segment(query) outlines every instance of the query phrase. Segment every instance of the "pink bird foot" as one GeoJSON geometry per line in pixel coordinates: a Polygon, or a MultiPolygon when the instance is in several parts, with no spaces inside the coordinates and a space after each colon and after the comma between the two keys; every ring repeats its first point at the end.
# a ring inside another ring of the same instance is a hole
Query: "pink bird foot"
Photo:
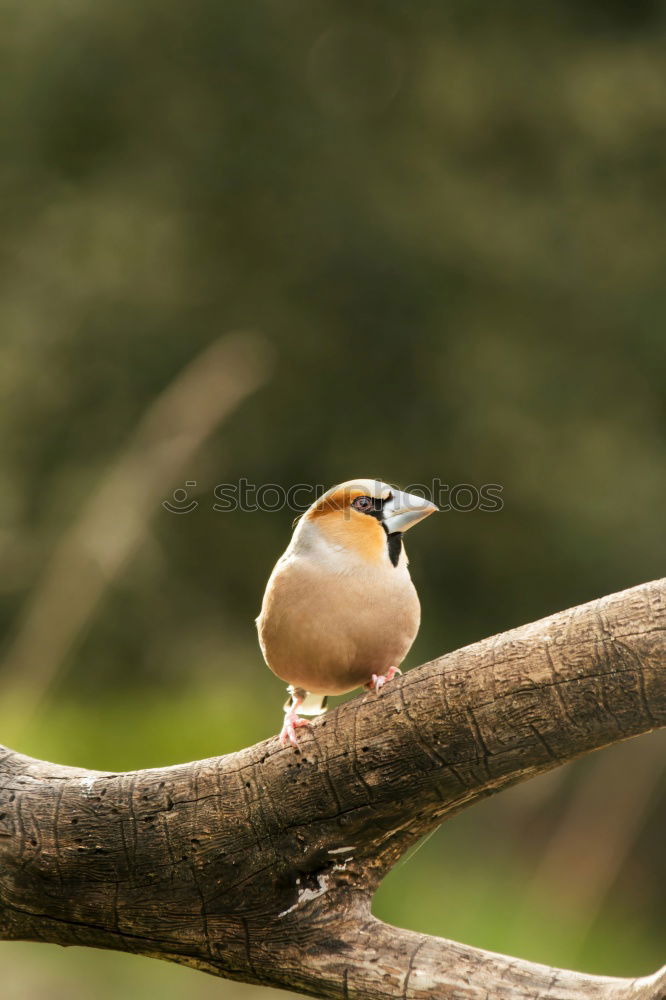
{"type": "Polygon", "coordinates": [[[302,727],[309,727],[311,724],[309,720],[299,717],[297,712],[303,699],[294,699],[294,703],[285,711],[284,722],[279,737],[281,745],[285,747],[288,741],[293,747],[298,748],[298,743],[296,735],[296,729],[302,727]]]}
{"type": "Polygon", "coordinates": [[[371,674],[371,680],[364,687],[370,691],[374,690],[378,694],[380,690],[386,682],[392,680],[397,675],[402,675],[402,671],[398,668],[392,665],[388,670],[386,675],[371,674]]]}

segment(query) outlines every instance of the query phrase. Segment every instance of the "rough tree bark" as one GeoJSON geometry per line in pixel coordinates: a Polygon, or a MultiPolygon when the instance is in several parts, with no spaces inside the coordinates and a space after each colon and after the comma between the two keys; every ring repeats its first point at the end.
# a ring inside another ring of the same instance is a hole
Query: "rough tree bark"
{"type": "Polygon", "coordinates": [[[117,949],[167,959],[222,976],[334,998],[439,998],[473,1000],[530,998],[655,1000],[666,997],[666,970],[639,980],[610,979],[557,970],[388,926],[372,917],[369,904],[380,879],[416,840],[445,819],[484,796],[601,747],[662,726],[666,721],[666,583],[665,579],[613,595],[454,652],[410,672],[380,692],[355,698],[299,734],[303,752],[281,747],[275,738],[225,757],[154,770],[117,774],[92,772],[40,762],[5,749],[0,760],[0,936],[117,949]]]}

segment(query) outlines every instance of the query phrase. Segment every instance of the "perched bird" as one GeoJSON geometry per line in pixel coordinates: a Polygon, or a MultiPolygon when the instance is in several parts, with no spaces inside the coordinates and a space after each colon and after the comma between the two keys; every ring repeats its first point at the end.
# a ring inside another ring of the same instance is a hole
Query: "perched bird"
{"type": "Polygon", "coordinates": [[[268,667],[290,686],[280,741],[297,746],[296,728],[310,724],[298,714],[316,715],[325,710],[326,697],[362,686],[377,692],[396,675],[417,634],[420,622],[420,603],[409,574],[402,533],[438,509],[435,505],[422,497],[400,491],[378,480],[358,479],[334,487],[317,500],[299,520],[287,548],[275,566],[268,581],[257,623],[260,647],[268,667]]]}

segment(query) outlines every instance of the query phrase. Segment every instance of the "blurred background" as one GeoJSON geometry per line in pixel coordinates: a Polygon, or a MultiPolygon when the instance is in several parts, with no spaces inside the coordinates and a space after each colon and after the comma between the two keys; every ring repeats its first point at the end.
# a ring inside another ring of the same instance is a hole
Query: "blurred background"
{"type": "MultiPolygon", "coordinates": [[[[665,2],[580,0],[345,3],[338,0],[192,0],[0,1],[2,63],[0,434],[0,738],[26,754],[102,770],[157,766],[231,751],[277,732],[285,692],[261,661],[253,625],[267,575],[290,535],[294,510],[213,510],[218,483],[331,485],[354,476],[379,476],[393,483],[500,484],[502,511],[447,511],[408,538],[412,570],[423,604],[423,625],[408,665],[567,607],[664,575],[666,315],[665,2]]],[[[374,912],[394,923],[547,963],[626,977],[650,973],[666,960],[665,739],[657,734],[610,749],[489,800],[446,824],[381,886],[374,912]]],[[[41,945],[1,944],[3,1000],[217,997],[259,999],[268,993],[138,957],[41,945]]]]}

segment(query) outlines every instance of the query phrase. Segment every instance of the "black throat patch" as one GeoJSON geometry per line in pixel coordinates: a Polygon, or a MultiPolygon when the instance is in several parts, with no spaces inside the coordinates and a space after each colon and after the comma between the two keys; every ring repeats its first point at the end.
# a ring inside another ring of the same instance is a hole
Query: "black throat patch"
{"type": "Polygon", "coordinates": [[[397,566],[402,549],[402,532],[387,533],[387,541],[389,558],[393,566],[397,566]]]}

